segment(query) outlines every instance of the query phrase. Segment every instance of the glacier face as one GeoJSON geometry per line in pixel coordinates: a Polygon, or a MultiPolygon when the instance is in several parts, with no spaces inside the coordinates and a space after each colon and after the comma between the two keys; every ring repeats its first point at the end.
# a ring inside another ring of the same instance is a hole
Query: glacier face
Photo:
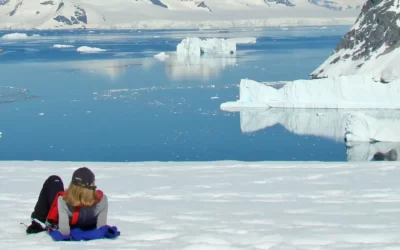
{"type": "Polygon", "coordinates": [[[397,66],[400,62],[400,51],[398,48],[400,45],[400,21],[400,9],[398,0],[368,0],[364,6],[354,25],[339,43],[334,52],[326,61],[311,74],[313,78],[321,78],[330,77],[336,75],[345,75],[360,74],[369,75],[376,81],[387,83],[400,78],[400,70],[397,66]]]}
{"type": "Polygon", "coordinates": [[[312,3],[307,0],[234,0],[230,1],[222,0],[139,0],[133,1],[115,0],[111,1],[101,0],[0,0],[0,29],[60,29],[83,28],[101,28],[105,29],[116,28],[122,29],[141,28],[218,28],[266,26],[289,25],[348,25],[354,22],[359,11],[355,10],[360,0],[352,0],[347,4],[352,8],[342,8],[344,11],[333,11],[331,6],[342,6],[341,0],[329,1],[330,6],[312,3]]]}

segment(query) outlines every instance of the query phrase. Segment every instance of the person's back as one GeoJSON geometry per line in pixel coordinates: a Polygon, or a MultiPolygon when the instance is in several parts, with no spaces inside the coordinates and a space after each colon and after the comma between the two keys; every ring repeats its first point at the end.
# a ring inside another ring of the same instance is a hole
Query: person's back
{"type": "MultiPolygon", "coordinates": [[[[101,190],[96,190],[95,181],[95,177],[91,170],[85,167],[76,170],[73,174],[71,182],[67,190],[65,192],[59,189],[63,186],[61,179],[51,176],[45,183],[41,192],[38,202],[32,215],[32,219],[38,214],[48,214],[46,224],[52,228],[57,228],[60,233],[64,235],[69,235],[72,228],[79,228],[83,230],[88,230],[97,229],[103,226],[107,225],[108,201],[107,197],[101,190]],[[53,192],[48,192],[48,190],[52,190],[50,182],[57,183],[57,187],[60,195],[55,199],[53,192]],[[50,206],[43,201],[52,199],[57,206],[50,206]],[[53,197],[42,198],[48,194],[53,197]],[[48,207],[48,211],[44,211],[46,207],[48,207]]],[[[42,231],[36,224],[33,223],[27,230],[28,233],[34,233],[42,231]]],[[[43,222],[43,217],[38,221],[43,222]]]]}

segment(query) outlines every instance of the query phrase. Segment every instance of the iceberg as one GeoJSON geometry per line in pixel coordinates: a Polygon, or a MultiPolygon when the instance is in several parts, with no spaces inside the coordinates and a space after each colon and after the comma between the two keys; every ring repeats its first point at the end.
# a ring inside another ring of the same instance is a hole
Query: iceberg
{"type": "Polygon", "coordinates": [[[214,38],[210,38],[202,40],[202,39],[195,37],[190,37],[182,40],[177,46],[177,55],[181,55],[200,56],[204,54],[213,54],[232,55],[236,53],[236,42],[232,40],[214,38]]]}
{"type": "Polygon", "coordinates": [[[54,44],[52,48],[72,48],[75,46],[71,45],[67,45],[59,44],[55,44],[55,46],[54,44]]]}
{"type": "Polygon", "coordinates": [[[106,50],[94,47],[82,46],[77,49],[77,52],[86,53],[95,53],[102,52],[106,51],[106,50]]]}
{"type": "Polygon", "coordinates": [[[9,33],[11,34],[6,34],[1,37],[4,39],[14,40],[21,39],[26,39],[30,37],[25,33],[9,33]]]}
{"type": "Polygon", "coordinates": [[[359,75],[352,75],[350,76],[335,76],[330,78],[307,80],[297,80],[290,82],[286,82],[283,87],[278,89],[252,80],[242,79],[240,83],[240,99],[235,102],[229,102],[221,104],[221,108],[250,107],[273,107],[296,108],[324,108],[365,109],[400,109],[400,80],[391,82],[387,84],[377,83],[367,76],[359,75]]]}
{"type": "Polygon", "coordinates": [[[162,53],[159,53],[155,55],[154,54],[154,58],[155,58],[161,61],[165,61],[168,57],[169,59],[169,55],[168,55],[164,52],[160,52],[162,53]]]}

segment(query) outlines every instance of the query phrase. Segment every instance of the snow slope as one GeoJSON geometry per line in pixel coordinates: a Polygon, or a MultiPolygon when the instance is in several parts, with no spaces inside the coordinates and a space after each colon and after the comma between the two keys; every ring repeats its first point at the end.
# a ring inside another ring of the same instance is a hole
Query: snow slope
{"type": "Polygon", "coordinates": [[[132,1],[122,0],[6,0],[0,0],[0,29],[60,29],[83,28],[111,29],[116,28],[122,29],[171,28],[221,28],[288,25],[338,25],[343,24],[348,25],[353,23],[359,11],[359,1],[352,1],[346,4],[352,8],[342,8],[342,12],[334,6],[342,6],[342,0],[325,2],[320,0],[287,0],[287,4],[282,4],[282,1],[246,0],[234,0],[230,1],[222,0],[139,0],[132,1]]]}
{"type": "Polygon", "coordinates": [[[330,77],[336,75],[347,75],[360,74],[367,75],[376,81],[385,83],[393,81],[400,77],[400,69],[398,66],[400,62],[399,36],[400,28],[399,24],[400,12],[400,8],[398,0],[369,0],[364,6],[355,24],[343,38],[329,58],[310,75],[315,78],[319,78],[330,77]]]}
{"type": "Polygon", "coordinates": [[[400,249],[400,227],[398,202],[400,198],[400,163],[392,162],[358,163],[260,162],[254,163],[231,162],[177,163],[101,163],[37,162],[0,162],[0,195],[2,211],[0,218],[2,222],[0,243],[4,249],[20,250],[81,249],[173,249],[198,250],[202,249],[229,250],[237,249],[246,250],[325,250],[346,249],[351,250],[400,249]],[[27,223],[44,179],[50,174],[58,174],[66,181],[70,180],[72,171],[83,165],[90,167],[97,175],[97,184],[109,196],[109,223],[118,226],[122,236],[116,240],[104,240],[75,243],[54,243],[44,234],[26,236],[21,222],[27,223]]]}

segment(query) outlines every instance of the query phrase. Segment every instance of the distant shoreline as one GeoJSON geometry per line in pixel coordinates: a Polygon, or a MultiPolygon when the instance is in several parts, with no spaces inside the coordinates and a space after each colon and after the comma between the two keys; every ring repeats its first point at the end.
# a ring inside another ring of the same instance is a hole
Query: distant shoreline
{"type": "Polygon", "coordinates": [[[239,29],[248,28],[257,29],[267,28],[302,27],[345,26],[350,26],[354,24],[356,17],[347,17],[343,18],[275,18],[259,19],[237,20],[233,21],[221,20],[214,20],[187,22],[189,21],[155,20],[139,21],[123,24],[89,24],[84,26],[80,25],[75,25],[48,27],[39,27],[35,28],[29,27],[23,27],[23,25],[5,25],[4,27],[0,27],[0,31],[19,30],[29,31],[30,30],[207,30],[230,29],[239,29]]]}

